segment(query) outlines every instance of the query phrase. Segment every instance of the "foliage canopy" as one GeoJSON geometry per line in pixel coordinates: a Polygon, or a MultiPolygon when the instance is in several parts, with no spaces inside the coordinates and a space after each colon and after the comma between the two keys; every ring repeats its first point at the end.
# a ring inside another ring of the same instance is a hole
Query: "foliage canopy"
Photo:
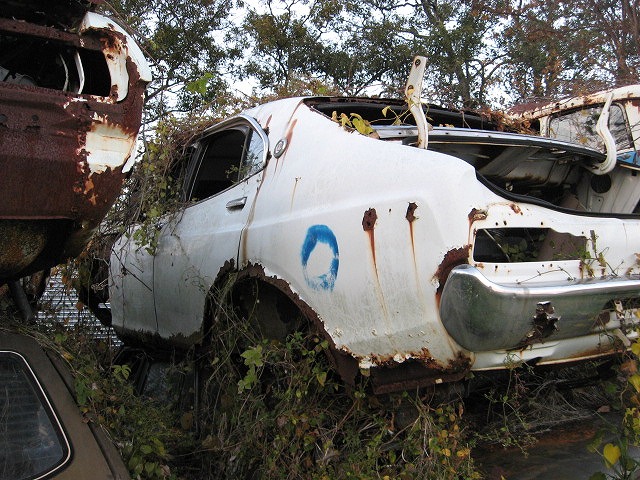
{"type": "Polygon", "coordinates": [[[248,1],[216,0],[110,0],[103,8],[130,26],[153,63],[155,78],[147,93],[148,119],[150,123],[172,112],[187,112],[212,107],[217,115],[230,103],[238,103],[237,91],[254,87],[244,102],[255,103],[266,98],[304,94],[395,95],[403,87],[411,57],[424,54],[429,59],[424,94],[430,101],[456,107],[504,107],[533,98],[550,98],[602,88],[640,82],[640,47],[639,0],[524,0],[358,0],[258,0],[248,1]]]}

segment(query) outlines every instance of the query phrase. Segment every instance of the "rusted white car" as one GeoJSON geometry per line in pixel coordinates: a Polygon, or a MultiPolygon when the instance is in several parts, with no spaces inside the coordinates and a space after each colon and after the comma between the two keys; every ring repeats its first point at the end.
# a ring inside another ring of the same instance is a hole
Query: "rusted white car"
{"type": "MultiPolygon", "coordinates": [[[[268,336],[282,336],[291,328],[287,321],[298,313],[329,340],[332,357],[344,380],[351,381],[360,369],[368,370],[377,392],[454,381],[475,370],[501,369],[514,362],[552,364],[602,356],[629,342],[640,296],[640,218],[634,212],[640,196],[637,174],[616,163],[606,166],[607,154],[583,145],[530,135],[502,132],[486,117],[412,102],[376,99],[323,97],[286,99],[263,105],[211,127],[192,146],[182,193],[189,206],[163,220],[155,257],[124,235],[115,245],[111,258],[110,294],[114,328],[125,338],[157,339],[186,347],[204,342],[212,326],[211,291],[233,279],[234,299],[256,305],[268,336]],[[601,184],[608,171],[625,187],[605,190],[601,184]]],[[[636,130],[630,140],[636,151],[640,146],[636,130]]]]}

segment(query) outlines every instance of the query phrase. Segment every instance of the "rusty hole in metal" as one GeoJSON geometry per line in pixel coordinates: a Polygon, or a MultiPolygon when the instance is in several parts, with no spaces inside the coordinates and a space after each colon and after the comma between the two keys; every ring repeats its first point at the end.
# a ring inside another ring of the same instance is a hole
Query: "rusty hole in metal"
{"type": "Polygon", "coordinates": [[[370,207],[364,214],[362,222],[363,230],[366,231],[372,231],[374,228],[378,217],[375,209],[370,207]]]}
{"type": "Polygon", "coordinates": [[[536,310],[532,320],[532,327],[520,342],[518,346],[520,349],[535,343],[540,343],[545,339],[558,330],[558,325],[559,317],[554,314],[555,310],[550,301],[537,302],[536,310]]]}
{"type": "Polygon", "coordinates": [[[417,208],[417,204],[415,202],[411,202],[408,206],[406,214],[406,218],[411,224],[416,218],[416,217],[414,213],[417,208]]]}
{"type": "Polygon", "coordinates": [[[474,208],[469,212],[468,217],[470,224],[475,223],[473,222],[478,221],[485,220],[486,219],[488,215],[486,211],[474,208]]]}

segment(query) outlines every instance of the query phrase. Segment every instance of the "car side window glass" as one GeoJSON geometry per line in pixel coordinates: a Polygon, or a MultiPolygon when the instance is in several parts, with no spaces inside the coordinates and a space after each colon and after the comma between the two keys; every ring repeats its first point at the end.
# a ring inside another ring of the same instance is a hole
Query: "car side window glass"
{"type": "Polygon", "coordinates": [[[21,356],[11,352],[0,352],[0,417],[0,479],[18,480],[43,476],[62,464],[69,456],[68,445],[51,409],[29,367],[21,356]]]}
{"type": "Polygon", "coordinates": [[[252,175],[262,168],[262,163],[264,156],[264,143],[261,137],[255,131],[251,131],[247,141],[246,153],[243,159],[239,174],[239,181],[252,175]]]}
{"type": "Polygon", "coordinates": [[[625,114],[621,106],[617,104],[612,104],[610,108],[609,128],[614,139],[618,150],[623,150],[631,148],[631,137],[625,114]]]}
{"type": "Polygon", "coordinates": [[[202,139],[202,149],[198,159],[192,186],[188,195],[188,200],[200,200],[216,194],[228,188],[256,172],[261,168],[264,156],[264,144],[261,136],[247,125],[240,125],[216,132],[202,139]]]}

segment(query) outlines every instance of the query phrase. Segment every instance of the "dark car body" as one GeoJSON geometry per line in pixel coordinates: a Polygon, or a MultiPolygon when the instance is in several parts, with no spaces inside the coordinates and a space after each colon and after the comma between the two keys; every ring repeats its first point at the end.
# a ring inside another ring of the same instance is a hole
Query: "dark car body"
{"type": "Polygon", "coordinates": [[[45,351],[33,337],[0,329],[0,480],[40,479],[44,478],[67,479],[129,479],[128,472],[115,447],[97,425],[86,420],[81,414],[71,393],[72,383],[71,377],[62,360],[53,352],[45,351]]]}

